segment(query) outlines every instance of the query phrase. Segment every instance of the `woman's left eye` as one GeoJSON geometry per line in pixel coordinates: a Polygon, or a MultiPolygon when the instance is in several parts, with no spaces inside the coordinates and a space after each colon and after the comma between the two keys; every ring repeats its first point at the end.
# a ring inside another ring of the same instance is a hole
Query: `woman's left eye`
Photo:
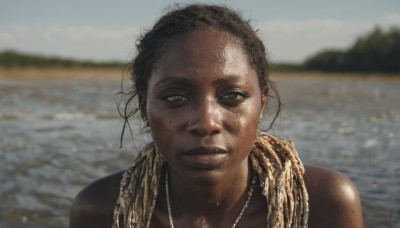
{"type": "Polygon", "coordinates": [[[221,95],[221,98],[226,99],[239,99],[245,97],[241,94],[237,93],[230,93],[226,94],[225,93],[222,97],[221,95]]]}
{"type": "Polygon", "coordinates": [[[230,101],[236,101],[241,100],[247,97],[248,96],[247,93],[240,91],[236,91],[232,92],[229,92],[225,93],[220,96],[220,99],[230,101]]]}

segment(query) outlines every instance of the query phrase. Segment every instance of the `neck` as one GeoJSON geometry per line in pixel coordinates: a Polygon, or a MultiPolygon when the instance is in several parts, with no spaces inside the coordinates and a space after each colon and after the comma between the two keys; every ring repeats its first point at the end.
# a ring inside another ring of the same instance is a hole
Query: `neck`
{"type": "Polygon", "coordinates": [[[232,219],[236,217],[242,208],[248,196],[249,184],[250,184],[247,158],[241,165],[232,172],[232,171],[225,174],[219,172],[220,176],[213,181],[209,184],[205,185],[191,180],[188,180],[170,167],[168,171],[169,179],[169,193],[171,204],[172,212],[174,216],[174,220],[178,220],[180,216],[206,220],[221,220],[217,222],[220,223],[224,220],[228,222],[232,222],[232,219]]]}

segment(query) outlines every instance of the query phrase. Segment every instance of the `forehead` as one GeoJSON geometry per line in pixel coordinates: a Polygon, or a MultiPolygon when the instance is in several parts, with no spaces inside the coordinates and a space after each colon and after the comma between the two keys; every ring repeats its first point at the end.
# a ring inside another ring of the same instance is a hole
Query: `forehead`
{"type": "Polygon", "coordinates": [[[183,67],[202,68],[206,67],[211,68],[224,68],[224,74],[237,74],[243,73],[250,68],[248,58],[243,48],[242,40],[229,33],[213,27],[205,27],[174,38],[170,41],[168,46],[164,53],[160,58],[155,67],[156,70],[170,66],[176,67],[176,63],[183,67]],[[236,72],[225,72],[229,70],[236,72]]]}

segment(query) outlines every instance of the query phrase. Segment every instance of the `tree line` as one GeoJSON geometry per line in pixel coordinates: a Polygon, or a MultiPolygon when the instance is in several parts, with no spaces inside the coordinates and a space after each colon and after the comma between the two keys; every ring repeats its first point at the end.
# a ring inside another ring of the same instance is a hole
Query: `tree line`
{"type": "Polygon", "coordinates": [[[327,50],[320,52],[306,60],[301,67],[305,70],[332,72],[374,72],[393,73],[400,72],[400,29],[396,27],[392,27],[386,31],[384,31],[377,26],[374,30],[359,38],[356,41],[348,50],[327,50]]]}
{"type": "Polygon", "coordinates": [[[49,68],[53,67],[70,68],[121,68],[124,64],[120,62],[104,62],[86,61],[82,61],[64,58],[58,57],[48,57],[39,55],[31,54],[20,53],[12,50],[7,50],[0,53],[0,66],[7,68],[18,67],[22,67],[49,68]]]}
{"type": "MultiPolygon", "coordinates": [[[[358,38],[354,44],[346,50],[339,50],[335,49],[325,50],[318,53],[307,59],[302,64],[278,63],[271,63],[271,71],[312,71],[335,72],[371,72],[394,73],[400,72],[400,28],[393,27],[385,31],[377,26],[374,30],[358,38]]],[[[0,66],[9,68],[12,67],[33,67],[44,68],[53,67],[76,68],[119,68],[125,66],[127,63],[117,62],[105,62],[81,61],[56,57],[47,57],[31,54],[24,54],[9,50],[0,53],[0,66]]]]}

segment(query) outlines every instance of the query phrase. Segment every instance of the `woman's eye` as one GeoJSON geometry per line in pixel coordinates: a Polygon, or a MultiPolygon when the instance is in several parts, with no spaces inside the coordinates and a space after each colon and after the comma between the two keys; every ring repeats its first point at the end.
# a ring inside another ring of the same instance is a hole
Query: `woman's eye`
{"type": "Polygon", "coordinates": [[[219,98],[222,103],[228,106],[236,106],[240,104],[244,101],[246,97],[248,97],[247,93],[239,91],[234,91],[236,92],[232,92],[224,93],[224,94],[219,97],[221,98],[219,98]]]}
{"type": "Polygon", "coordinates": [[[169,102],[170,103],[180,104],[189,101],[189,99],[183,95],[179,94],[170,94],[172,95],[167,95],[163,96],[163,99],[169,102]]]}
{"type": "Polygon", "coordinates": [[[222,99],[226,99],[233,100],[242,99],[248,96],[247,95],[247,94],[243,92],[228,92],[230,93],[226,93],[221,96],[222,99]]]}

